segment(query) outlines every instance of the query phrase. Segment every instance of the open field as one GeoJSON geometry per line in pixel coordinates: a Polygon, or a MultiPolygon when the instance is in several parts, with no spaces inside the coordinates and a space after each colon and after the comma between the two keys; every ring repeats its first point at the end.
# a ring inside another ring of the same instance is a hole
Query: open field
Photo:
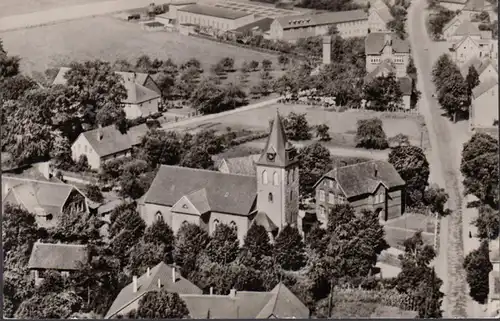
{"type": "Polygon", "coordinates": [[[171,58],[177,63],[181,63],[193,57],[199,59],[208,72],[211,65],[226,56],[234,58],[236,67],[240,67],[243,61],[252,60],[260,61],[267,59],[273,61],[273,65],[277,66],[276,56],[227,45],[170,32],[151,32],[143,30],[137,24],[106,17],[88,18],[52,25],[35,28],[5,32],[0,34],[5,48],[10,54],[20,56],[23,72],[30,74],[34,71],[43,72],[46,68],[68,65],[72,60],[100,59],[113,62],[117,59],[134,60],[142,54],[147,54],[154,58],[164,59],[171,58]]]}
{"type": "Polygon", "coordinates": [[[430,233],[434,233],[435,225],[435,220],[434,216],[428,216],[421,214],[411,213],[407,213],[402,216],[387,222],[386,225],[392,227],[408,229],[415,230],[421,230],[430,233]]]}
{"type": "MultiPolygon", "coordinates": [[[[257,131],[267,130],[269,126],[269,120],[273,119],[277,109],[282,115],[286,115],[290,112],[305,113],[309,123],[312,126],[325,123],[330,127],[330,133],[332,140],[328,145],[334,146],[353,147],[357,120],[374,117],[378,117],[382,118],[385,133],[389,138],[400,133],[407,135],[413,145],[420,145],[421,134],[423,131],[423,144],[425,149],[429,147],[426,130],[421,119],[418,115],[410,114],[397,114],[393,113],[392,115],[368,111],[350,111],[344,112],[326,111],[322,107],[318,107],[303,105],[296,105],[276,104],[270,106],[234,114],[219,118],[215,121],[208,121],[197,126],[201,126],[205,128],[209,128],[220,131],[225,131],[228,126],[232,128],[245,129],[257,131]]],[[[189,129],[193,130],[193,126],[184,128],[184,130],[189,129]]]]}
{"type": "Polygon", "coordinates": [[[0,17],[4,17],[12,15],[25,14],[40,11],[69,6],[76,5],[80,5],[89,3],[102,2],[107,0],[0,0],[0,17]]]}

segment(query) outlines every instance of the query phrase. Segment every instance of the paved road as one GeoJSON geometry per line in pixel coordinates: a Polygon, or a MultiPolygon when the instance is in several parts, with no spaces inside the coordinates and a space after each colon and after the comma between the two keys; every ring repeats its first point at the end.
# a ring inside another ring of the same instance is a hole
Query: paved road
{"type": "Polygon", "coordinates": [[[15,15],[0,18],[0,32],[5,31],[20,29],[44,25],[83,18],[123,11],[148,6],[153,0],[114,0],[104,2],[92,3],[58,8],[42,11],[25,14],[15,15]]]}
{"type": "Polygon", "coordinates": [[[442,44],[432,43],[427,34],[425,26],[425,0],[415,0],[409,10],[408,17],[410,40],[417,69],[419,73],[418,86],[422,94],[422,100],[419,107],[427,125],[433,152],[431,158],[432,168],[438,171],[434,177],[437,183],[445,187],[450,197],[447,205],[454,212],[447,218],[442,219],[441,226],[441,244],[438,256],[434,263],[439,276],[443,281],[443,291],[446,295],[443,304],[444,316],[453,318],[478,317],[476,309],[471,309],[471,300],[468,294],[465,272],[463,268],[463,260],[464,256],[462,214],[461,176],[459,172],[461,141],[456,141],[454,125],[447,119],[441,116],[442,112],[432,95],[435,90],[431,80],[431,72],[433,63],[440,53],[438,48],[442,47],[442,44]]]}

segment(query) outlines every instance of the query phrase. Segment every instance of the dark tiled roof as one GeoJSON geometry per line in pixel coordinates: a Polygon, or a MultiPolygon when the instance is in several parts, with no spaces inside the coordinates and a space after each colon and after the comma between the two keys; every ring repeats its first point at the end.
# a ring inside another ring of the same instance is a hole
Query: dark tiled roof
{"type": "Polygon", "coordinates": [[[327,12],[314,14],[294,15],[280,17],[276,19],[282,27],[284,29],[302,28],[303,27],[322,25],[336,24],[341,23],[368,19],[368,14],[363,10],[350,10],[352,11],[332,12],[327,12]]]}
{"type": "Polygon", "coordinates": [[[286,152],[293,149],[293,146],[287,139],[282,121],[280,116],[278,112],[277,112],[269,135],[264,149],[257,163],[269,165],[274,166],[279,166],[284,167],[295,162],[297,159],[291,159],[286,155],[290,155],[286,152]],[[275,157],[273,161],[268,160],[267,156],[269,152],[275,154],[275,157]]]}
{"type": "Polygon", "coordinates": [[[491,77],[480,83],[479,85],[472,89],[472,93],[474,99],[479,97],[493,87],[498,85],[498,78],[496,77],[491,77]]]}
{"type": "Polygon", "coordinates": [[[413,80],[409,77],[402,77],[398,78],[400,89],[404,96],[406,96],[411,95],[412,91],[412,84],[413,80]]]}
{"type": "Polygon", "coordinates": [[[272,299],[266,304],[257,317],[258,318],[267,318],[272,317],[281,319],[296,318],[301,319],[305,319],[309,318],[309,309],[284,285],[280,283],[270,292],[274,295],[272,299]]]}
{"type": "Polygon", "coordinates": [[[257,186],[255,177],[235,174],[228,174],[214,171],[204,170],[175,166],[161,165],[161,166],[146,195],[144,202],[168,206],[172,206],[183,197],[199,190],[206,189],[206,195],[211,211],[244,215],[248,215],[252,208],[256,198],[257,186]]]}
{"type": "Polygon", "coordinates": [[[372,5],[374,9],[379,15],[381,18],[386,24],[393,20],[395,20],[394,19],[387,5],[381,0],[378,0],[373,4],[372,5]]]}
{"type": "MultiPolygon", "coordinates": [[[[403,186],[405,183],[396,170],[391,164],[385,161],[375,160],[346,166],[336,168],[327,173],[324,177],[326,177],[337,180],[345,194],[349,198],[355,196],[373,193],[381,182],[389,188],[403,186]],[[375,170],[377,174],[375,177],[375,170]]],[[[316,184],[316,185],[323,180],[321,178],[316,184]]]]}
{"type": "Polygon", "coordinates": [[[135,82],[139,84],[140,85],[144,86],[149,76],[147,73],[133,72],[121,72],[117,71],[115,73],[121,76],[124,80],[124,81],[135,82]]]}
{"type": "Polygon", "coordinates": [[[209,203],[208,196],[206,188],[203,188],[190,194],[185,197],[193,204],[193,206],[200,212],[198,213],[203,214],[209,212],[211,208],[209,203]]]}
{"type": "Polygon", "coordinates": [[[456,36],[464,36],[469,35],[474,36],[478,36],[482,35],[477,25],[467,20],[465,20],[457,29],[454,34],[456,36]]]}
{"type": "Polygon", "coordinates": [[[123,134],[113,125],[96,129],[82,133],[89,142],[92,147],[100,157],[103,157],[117,153],[129,150],[135,145],[139,144],[142,136],[144,136],[148,131],[148,125],[142,124],[140,125],[129,128],[125,134],[123,134]],[[100,132],[103,137],[99,140],[98,138],[100,132]]]}
{"type": "Polygon", "coordinates": [[[124,84],[127,91],[127,98],[121,102],[128,104],[138,104],[152,100],[160,98],[160,95],[154,91],[148,88],[138,84],[134,82],[125,82],[124,84]]]}
{"type": "Polygon", "coordinates": [[[187,12],[195,14],[210,16],[226,19],[230,19],[232,20],[240,18],[251,15],[251,13],[239,11],[223,8],[197,4],[189,5],[185,7],[178,9],[178,11],[187,12]]]}
{"type": "Polygon", "coordinates": [[[457,21],[461,23],[463,20],[463,16],[461,15],[457,15],[447,23],[443,28],[443,32],[447,30],[450,27],[454,25],[457,21]]]}
{"type": "Polygon", "coordinates": [[[223,159],[222,162],[226,164],[229,171],[229,173],[246,175],[253,176],[256,174],[256,169],[255,162],[260,158],[260,154],[253,155],[242,157],[237,157],[233,158],[223,159]]]}
{"type": "Polygon", "coordinates": [[[39,243],[38,242],[34,244],[28,264],[29,269],[37,269],[70,270],[76,270],[78,267],[78,262],[85,263],[88,258],[88,253],[85,245],[61,244],[39,243]]]}
{"type": "Polygon", "coordinates": [[[251,224],[256,224],[264,227],[268,232],[272,232],[278,229],[278,228],[272,221],[265,212],[258,212],[252,221],[251,224]]]}
{"type": "Polygon", "coordinates": [[[161,286],[169,292],[173,292],[181,294],[200,294],[203,292],[199,288],[183,277],[176,271],[176,280],[174,284],[172,277],[173,268],[161,262],[150,270],[149,276],[148,277],[147,272],[138,278],[137,283],[138,285],[137,292],[133,293],[133,283],[131,283],[121,290],[107,313],[105,318],[110,318],[116,316],[123,309],[137,300],[145,294],[145,293],[158,290],[158,280],[160,280],[161,286]]]}
{"type": "Polygon", "coordinates": [[[386,70],[389,72],[395,72],[395,68],[391,65],[391,63],[387,61],[384,61],[378,65],[373,71],[367,74],[364,78],[365,83],[367,83],[375,79],[382,71],[386,70]]]}
{"type": "Polygon", "coordinates": [[[274,19],[265,17],[267,18],[265,18],[261,19],[238,28],[234,29],[234,32],[241,33],[256,31],[266,32],[270,30],[270,27],[274,19]]]}
{"type": "Polygon", "coordinates": [[[390,35],[392,42],[392,49],[394,53],[410,53],[410,47],[409,43],[405,40],[403,40],[394,33],[384,33],[378,32],[376,33],[371,33],[366,36],[365,41],[365,54],[380,54],[386,45],[386,35],[390,35]]]}
{"type": "Polygon", "coordinates": [[[225,295],[192,295],[188,294],[186,295],[181,295],[181,297],[186,304],[189,311],[190,318],[195,319],[204,319],[208,318],[213,319],[238,319],[238,307],[237,300],[225,295]]]}

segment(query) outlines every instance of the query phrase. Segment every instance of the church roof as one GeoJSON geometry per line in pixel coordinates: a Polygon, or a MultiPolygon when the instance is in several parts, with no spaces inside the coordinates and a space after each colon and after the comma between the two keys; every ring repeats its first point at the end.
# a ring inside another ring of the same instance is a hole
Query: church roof
{"type": "Polygon", "coordinates": [[[285,167],[297,160],[291,159],[289,153],[293,148],[293,146],[287,139],[282,121],[278,111],[277,112],[275,118],[272,125],[270,133],[267,140],[266,145],[260,157],[257,162],[259,164],[282,167],[285,167]],[[274,159],[268,158],[268,154],[274,154],[274,159]]]}

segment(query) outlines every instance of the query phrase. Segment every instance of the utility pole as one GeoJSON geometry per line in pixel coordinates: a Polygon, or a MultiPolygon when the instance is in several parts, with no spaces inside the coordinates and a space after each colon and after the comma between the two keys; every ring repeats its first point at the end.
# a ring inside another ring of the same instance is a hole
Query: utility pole
{"type": "Polygon", "coordinates": [[[420,139],[420,148],[423,149],[423,132],[421,132],[420,139]]]}
{"type": "Polygon", "coordinates": [[[332,318],[333,300],[333,283],[330,279],[330,291],[328,305],[328,319],[330,319],[332,318]]]}

